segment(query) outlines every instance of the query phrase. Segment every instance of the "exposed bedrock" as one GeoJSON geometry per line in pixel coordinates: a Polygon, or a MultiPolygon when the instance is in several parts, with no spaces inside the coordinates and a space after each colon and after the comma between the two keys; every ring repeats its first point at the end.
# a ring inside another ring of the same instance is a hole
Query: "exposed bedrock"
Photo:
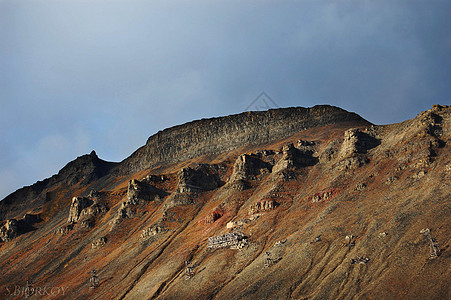
{"type": "Polygon", "coordinates": [[[126,201],[123,201],[117,212],[116,218],[113,220],[113,224],[117,224],[121,222],[122,219],[135,217],[136,209],[138,207],[146,204],[152,201],[159,201],[167,195],[167,192],[157,188],[148,182],[153,182],[146,179],[141,181],[134,179],[129,181],[128,185],[126,201]]]}
{"type": "Polygon", "coordinates": [[[87,197],[73,197],[69,212],[68,223],[74,223],[80,221],[85,221],[82,226],[89,228],[93,226],[94,221],[97,216],[106,212],[109,210],[108,206],[104,202],[100,200],[98,196],[91,193],[91,195],[87,197]]]}
{"type": "Polygon", "coordinates": [[[339,161],[337,165],[338,169],[354,169],[362,166],[370,161],[369,157],[367,153],[370,149],[374,148],[381,144],[379,140],[368,133],[362,131],[358,129],[350,129],[345,131],[342,145],[338,153],[338,157],[339,161]]]}
{"type": "Polygon", "coordinates": [[[105,161],[99,158],[94,150],[90,154],[83,155],[70,162],[55,175],[42,181],[39,181],[32,185],[21,188],[8,196],[0,202],[0,220],[15,217],[24,211],[30,210],[30,204],[35,207],[40,207],[45,203],[55,199],[54,190],[63,186],[69,189],[85,186],[98,184],[96,181],[108,174],[118,164],[105,161]]]}
{"type": "Polygon", "coordinates": [[[129,203],[135,205],[140,203],[144,201],[146,202],[159,200],[167,194],[163,191],[146,182],[134,179],[129,181],[128,185],[127,194],[127,199],[129,203]]]}
{"type": "Polygon", "coordinates": [[[9,241],[22,234],[36,229],[32,226],[36,223],[42,221],[39,215],[29,214],[25,214],[23,218],[18,220],[14,219],[7,220],[0,228],[0,242],[4,242],[9,241]]]}
{"type": "Polygon", "coordinates": [[[229,179],[229,182],[233,182],[241,180],[254,180],[258,176],[264,174],[270,173],[272,169],[271,164],[267,163],[256,156],[247,154],[241,154],[236,160],[234,165],[233,172],[229,179]]]}
{"type": "Polygon", "coordinates": [[[297,132],[311,128],[332,124],[351,123],[355,126],[367,126],[372,125],[359,116],[336,107],[325,105],[321,105],[310,108],[297,107],[255,112],[247,112],[225,117],[198,120],[180,126],[176,126],[159,132],[149,138],[146,144],[121,163],[120,167],[115,171],[123,174],[136,172],[140,170],[162,164],[177,162],[208,154],[217,154],[244,146],[266,143],[288,137],[297,132]]]}
{"type": "Polygon", "coordinates": [[[282,157],[276,164],[273,169],[273,172],[276,173],[283,170],[292,168],[296,168],[310,166],[314,165],[318,162],[318,158],[313,156],[314,151],[306,147],[302,147],[301,150],[297,148],[291,143],[282,147],[282,157]]]}
{"type": "Polygon", "coordinates": [[[344,132],[344,138],[340,154],[343,157],[351,156],[358,153],[362,154],[366,154],[368,150],[372,149],[380,144],[380,141],[369,134],[362,131],[358,129],[350,129],[344,132]]]}
{"type": "Polygon", "coordinates": [[[218,166],[214,165],[200,164],[194,168],[190,167],[184,168],[180,170],[177,176],[178,180],[177,188],[176,193],[192,193],[216,189],[222,184],[218,172],[218,166]]]}
{"type": "Polygon", "coordinates": [[[164,206],[168,209],[175,206],[195,204],[195,200],[199,194],[205,191],[213,190],[218,188],[223,184],[218,173],[219,165],[199,164],[194,167],[187,167],[180,170],[177,175],[177,187],[174,193],[170,197],[169,202],[164,206]]]}

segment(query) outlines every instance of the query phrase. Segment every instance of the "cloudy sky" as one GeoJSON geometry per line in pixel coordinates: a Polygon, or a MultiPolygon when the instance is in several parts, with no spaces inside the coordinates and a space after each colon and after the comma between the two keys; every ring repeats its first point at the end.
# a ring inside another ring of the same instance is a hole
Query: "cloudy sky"
{"type": "Polygon", "coordinates": [[[280,107],[297,106],[309,107],[319,104],[331,104],[356,112],[373,123],[382,124],[397,122],[411,118],[436,103],[451,104],[451,5],[449,1],[245,1],[211,1],[71,0],[0,0],[0,199],[20,187],[55,174],[69,161],[94,149],[101,158],[113,161],[121,161],[144,143],[149,136],[164,128],[199,118],[227,115],[243,111],[264,90],[280,107]]]}

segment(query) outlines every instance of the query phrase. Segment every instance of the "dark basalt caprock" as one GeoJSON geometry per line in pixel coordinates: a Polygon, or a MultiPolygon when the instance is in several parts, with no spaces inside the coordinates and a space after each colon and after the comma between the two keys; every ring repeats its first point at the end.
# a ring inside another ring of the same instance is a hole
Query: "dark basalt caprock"
{"type": "Polygon", "coordinates": [[[209,154],[217,154],[245,146],[266,143],[288,137],[299,131],[321,126],[351,122],[358,126],[368,126],[372,124],[358,115],[333,106],[325,105],[320,105],[310,108],[299,107],[276,109],[264,111],[247,112],[230,116],[198,120],[163,130],[150,137],[145,145],[137,150],[128,158],[123,161],[117,170],[121,174],[129,174],[158,165],[177,162],[209,154]]]}

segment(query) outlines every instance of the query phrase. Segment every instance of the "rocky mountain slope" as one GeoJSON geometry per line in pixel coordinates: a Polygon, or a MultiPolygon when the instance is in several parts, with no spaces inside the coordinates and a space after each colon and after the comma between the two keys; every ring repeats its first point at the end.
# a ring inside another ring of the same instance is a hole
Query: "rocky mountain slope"
{"type": "Polygon", "coordinates": [[[450,249],[451,228],[449,183],[451,176],[450,150],[451,107],[437,105],[413,119],[393,125],[375,126],[355,114],[331,106],[279,109],[197,121],[164,130],[149,138],[146,144],[121,163],[110,163],[99,159],[95,153],[77,158],[53,177],[17,191],[0,202],[0,299],[19,299],[26,296],[38,299],[411,299],[450,299],[451,270],[450,249]]]}

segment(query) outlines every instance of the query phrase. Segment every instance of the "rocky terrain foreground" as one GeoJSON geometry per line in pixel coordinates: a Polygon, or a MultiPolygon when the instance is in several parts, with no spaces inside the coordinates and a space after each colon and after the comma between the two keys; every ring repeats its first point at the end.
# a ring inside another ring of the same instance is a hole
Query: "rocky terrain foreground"
{"type": "Polygon", "coordinates": [[[451,164],[451,107],[436,105],[411,120],[396,124],[376,126],[357,115],[332,106],[278,109],[196,121],[164,130],[149,138],[146,144],[120,163],[110,163],[100,159],[94,151],[67,164],[57,175],[16,191],[0,202],[0,299],[209,299],[451,299],[451,203],[450,194],[451,164]]]}

